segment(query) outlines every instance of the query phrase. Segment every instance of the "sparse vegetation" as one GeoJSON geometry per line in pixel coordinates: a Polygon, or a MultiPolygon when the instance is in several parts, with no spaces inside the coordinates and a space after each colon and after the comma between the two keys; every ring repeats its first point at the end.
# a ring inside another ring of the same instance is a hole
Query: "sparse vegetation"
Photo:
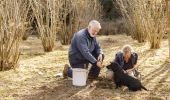
{"type": "Polygon", "coordinates": [[[0,3],[0,81],[0,99],[4,100],[8,99],[13,100],[78,100],[95,100],[152,100],[169,100],[170,86],[170,59],[169,61],[170,53],[170,29],[166,26],[170,27],[170,0],[1,0],[0,3]],[[83,87],[78,87],[72,86],[72,82],[70,78],[64,79],[60,76],[56,77],[56,74],[62,74],[63,66],[70,61],[68,61],[68,55],[69,45],[74,34],[74,33],[83,28],[86,28],[90,20],[94,19],[99,20],[102,25],[101,35],[97,36],[97,37],[105,55],[104,65],[106,65],[113,61],[115,53],[121,49],[123,45],[128,44],[132,45],[135,50],[138,54],[138,69],[142,75],[141,81],[150,91],[140,91],[136,92],[126,91],[122,91],[122,89],[114,89],[115,85],[112,81],[106,80],[105,75],[106,68],[102,68],[100,75],[101,79],[87,82],[87,86],[83,87]],[[162,39],[164,33],[168,34],[169,39],[162,39]],[[132,35],[128,36],[123,33],[132,35]],[[33,33],[35,35],[29,35],[33,33]]]}

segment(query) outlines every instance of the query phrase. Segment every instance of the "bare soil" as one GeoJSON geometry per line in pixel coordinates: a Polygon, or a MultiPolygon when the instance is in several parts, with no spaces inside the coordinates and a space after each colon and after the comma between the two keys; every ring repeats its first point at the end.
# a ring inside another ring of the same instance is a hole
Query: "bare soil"
{"type": "Polygon", "coordinates": [[[87,86],[81,87],[76,87],[72,85],[72,79],[64,79],[61,77],[56,77],[56,73],[61,73],[65,64],[68,63],[68,51],[69,45],[63,46],[58,42],[56,42],[56,47],[53,52],[45,53],[43,50],[40,39],[34,36],[29,37],[28,40],[22,42],[20,48],[21,52],[20,61],[20,67],[8,71],[0,72],[0,100],[61,100],[170,100],[170,62],[168,58],[168,42],[166,39],[162,41],[160,49],[154,50],[149,50],[149,43],[138,43],[129,36],[121,35],[116,35],[114,36],[99,36],[97,37],[105,54],[105,58],[104,63],[106,65],[115,58],[114,57],[115,53],[121,49],[124,44],[129,44],[133,46],[135,51],[139,54],[139,58],[138,63],[139,65],[138,70],[142,73],[142,78],[141,80],[144,85],[150,91],[142,91],[132,92],[128,90],[123,91],[122,88],[116,90],[114,83],[104,78],[105,74],[106,68],[103,68],[100,75],[100,79],[92,81],[88,81],[87,86]]]}

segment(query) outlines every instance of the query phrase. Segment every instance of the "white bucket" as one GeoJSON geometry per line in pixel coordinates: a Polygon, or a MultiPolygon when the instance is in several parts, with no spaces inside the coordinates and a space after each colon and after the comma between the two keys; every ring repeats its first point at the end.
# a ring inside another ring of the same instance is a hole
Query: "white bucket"
{"type": "Polygon", "coordinates": [[[113,74],[114,75],[113,71],[109,69],[107,69],[106,74],[106,78],[110,80],[114,79],[113,78],[113,74]]]}
{"type": "Polygon", "coordinates": [[[87,70],[86,69],[78,68],[73,68],[72,71],[73,69],[73,73],[72,82],[74,86],[85,86],[86,85],[87,75],[87,70]]]}

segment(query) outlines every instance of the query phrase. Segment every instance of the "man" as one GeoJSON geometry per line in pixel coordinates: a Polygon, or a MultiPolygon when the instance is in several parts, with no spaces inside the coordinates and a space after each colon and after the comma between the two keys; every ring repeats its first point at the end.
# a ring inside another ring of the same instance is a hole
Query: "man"
{"type": "Polygon", "coordinates": [[[101,28],[101,26],[99,22],[95,20],[93,20],[89,22],[88,28],[83,29],[75,33],[72,39],[71,44],[69,50],[69,60],[71,67],[70,67],[66,64],[64,68],[63,73],[64,78],[68,77],[72,77],[72,68],[85,68],[87,69],[89,63],[93,64],[92,65],[90,70],[89,73],[88,77],[93,79],[97,78],[100,72],[100,70],[103,66],[102,64],[104,57],[104,55],[96,39],[96,35],[97,35],[101,28]]]}

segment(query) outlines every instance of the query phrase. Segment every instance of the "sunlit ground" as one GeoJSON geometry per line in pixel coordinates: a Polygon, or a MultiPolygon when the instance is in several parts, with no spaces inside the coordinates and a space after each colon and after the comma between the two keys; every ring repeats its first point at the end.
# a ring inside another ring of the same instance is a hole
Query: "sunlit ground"
{"type": "MultiPolygon", "coordinates": [[[[49,53],[44,53],[42,48],[41,41],[35,37],[29,37],[29,39],[21,44],[21,48],[20,67],[10,71],[0,72],[0,99],[14,99],[21,100],[19,99],[28,100],[56,100],[71,99],[75,100],[79,99],[100,100],[113,100],[111,99],[118,100],[170,100],[170,63],[168,59],[168,40],[163,40],[161,44],[161,49],[155,50],[149,50],[149,43],[144,43],[140,44],[135,41],[128,36],[122,35],[117,35],[113,36],[99,36],[98,39],[105,54],[105,58],[104,63],[106,65],[114,59],[114,55],[117,51],[121,49],[124,44],[129,44],[133,46],[135,51],[139,54],[139,70],[142,75],[142,82],[149,91],[145,91],[131,92],[127,90],[122,92],[122,89],[114,89],[114,85],[113,82],[101,80],[96,82],[92,87],[88,81],[87,87],[76,87],[72,86],[71,79],[64,79],[61,77],[55,77],[56,73],[61,73],[63,68],[64,64],[68,63],[68,46],[62,46],[60,43],[56,42],[56,47],[54,51],[49,53]],[[110,84],[113,88],[105,87],[110,84]]],[[[102,77],[104,77],[106,69],[103,68],[100,75],[102,77]]]]}

